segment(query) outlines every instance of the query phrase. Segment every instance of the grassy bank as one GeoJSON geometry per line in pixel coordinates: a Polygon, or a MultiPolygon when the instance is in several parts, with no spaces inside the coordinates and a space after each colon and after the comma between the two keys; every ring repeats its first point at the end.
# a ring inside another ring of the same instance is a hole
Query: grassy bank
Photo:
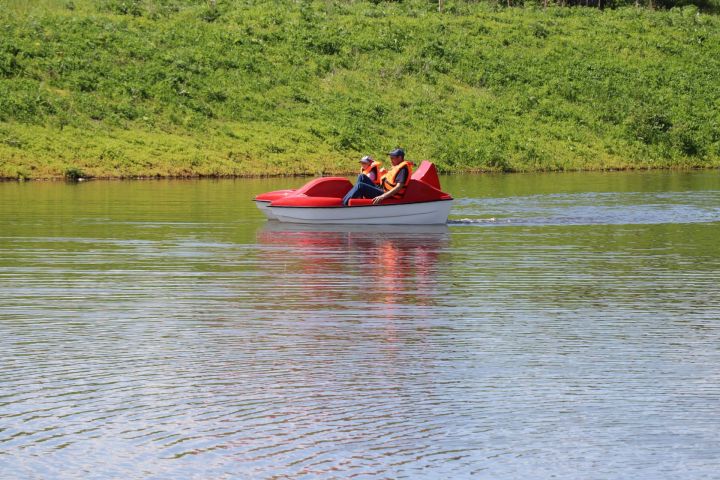
{"type": "Polygon", "coordinates": [[[436,2],[255,1],[210,3],[191,1],[40,1],[0,0],[3,33],[0,37],[0,178],[43,178],[81,175],[98,177],[341,173],[354,170],[359,154],[380,154],[393,146],[404,145],[412,159],[431,158],[446,172],[710,167],[720,165],[720,18],[699,13],[694,7],[665,11],[630,8],[602,11],[586,8],[500,8],[487,4],[446,1],[443,15],[436,12],[436,2]]]}

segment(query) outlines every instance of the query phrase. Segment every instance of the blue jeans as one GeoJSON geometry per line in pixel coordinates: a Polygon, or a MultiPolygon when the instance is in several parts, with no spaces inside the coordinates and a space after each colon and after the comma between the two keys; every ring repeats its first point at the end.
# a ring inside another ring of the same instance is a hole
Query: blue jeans
{"type": "Polygon", "coordinates": [[[384,193],[384,190],[377,186],[364,174],[359,174],[357,184],[347,193],[343,199],[343,205],[348,206],[350,199],[357,198],[374,198],[384,193]]]}

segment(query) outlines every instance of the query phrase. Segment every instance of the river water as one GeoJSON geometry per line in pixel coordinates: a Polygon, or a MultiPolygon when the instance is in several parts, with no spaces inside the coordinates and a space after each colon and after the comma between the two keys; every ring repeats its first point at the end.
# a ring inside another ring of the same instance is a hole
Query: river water
{"type": "Polygon", "coordinates": [[[685,173],[606,173],[445,177],[442,185],[456,197],[449,226],[392,228],[294,227],[265,221],[250,200],[258,192],[301,185],[304,179],[232,180],[0,184],[0,476],[4,479],[274,478],[686,479],[720,478],[720,177],[716,171],[685,173]]]}

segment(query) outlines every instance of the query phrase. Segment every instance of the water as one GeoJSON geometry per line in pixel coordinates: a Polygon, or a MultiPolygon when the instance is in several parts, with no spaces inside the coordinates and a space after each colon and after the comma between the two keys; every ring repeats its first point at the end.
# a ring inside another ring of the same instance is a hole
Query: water
{"type": "Polygon", "coordinates": [[[720,177],[716,172],[634,173],[449,177],[441,180],[457,198],[448,227],[373,228],[288,226],[266,222],[248,199],[261,191],[298,186],[303,179],[0,184],[0,477],[69,479],[144,478],[502,478],[633,479],[720,478],[720,177]]]}

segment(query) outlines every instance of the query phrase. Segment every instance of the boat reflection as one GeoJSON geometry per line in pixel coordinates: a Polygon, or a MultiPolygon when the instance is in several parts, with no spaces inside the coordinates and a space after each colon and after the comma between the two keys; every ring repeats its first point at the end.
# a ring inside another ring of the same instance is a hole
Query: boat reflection
{"type": "Polygon", "coordinates": [[[394,306],[411,305],[432,305],[438,297],[437,272],[440,258],[447,252],[451,240],[447,225],[399,225],[395,226],[375,225],[308,225],[268,221],[257,233],[258,244],[265,246],[262,250],[266,263],[275,266],[274,274],[284,282],[299,281],[304,287],[301,294],[311,296],[314,304],[337,308],[381,308],[386,315],[394,306]]]}
{"type": "Polygon", "coordinates": [[[402,235],[433,234],[447,234],[449,231],[447,224],[415,225],[361,225],[351,224],[347,225],[343,224],[314,224],[283,222],[272,220],[268,220],[259,231],[260,235],[271,232],[294,233],[307,232],[311,234],[326,232],[347,233],[361,232],[374,233],[378,234],[382,233],[402,235]]]}

